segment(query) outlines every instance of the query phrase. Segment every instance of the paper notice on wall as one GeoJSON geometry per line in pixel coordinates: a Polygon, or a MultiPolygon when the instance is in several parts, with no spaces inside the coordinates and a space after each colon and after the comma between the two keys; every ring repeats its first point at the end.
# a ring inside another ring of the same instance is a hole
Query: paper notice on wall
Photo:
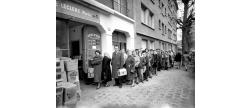
{"type": "Polygon", "coordinates": [[[96,49],[96,46],[92,46],[92,49],[96,49]]]}

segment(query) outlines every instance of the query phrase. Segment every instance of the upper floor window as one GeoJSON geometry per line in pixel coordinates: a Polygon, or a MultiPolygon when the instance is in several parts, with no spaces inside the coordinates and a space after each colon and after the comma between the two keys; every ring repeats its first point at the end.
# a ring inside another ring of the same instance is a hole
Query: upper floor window
{"type": "Polygon", "coordinates": [[[167,9],[165,7],[165,16],[167,16],[167,9]]]}
{"type": "Polygon", "coordinates": [[[167,33],[167,31],[166,26],[165,24],[165,28],[164,31],[166,35],[167,33]]]}
{"type": "Polygon", "coordinates": [[[163,1],[159,0],[159,5],[160,9],[162,6],[162,2],[163,1]]]}
{"type": "Polygon", "coordinates": [[[161,31],[161,20],[159,20],[159,28],[161,31]]]}
{"type": "Polygon", "coordinates": [[[168,38],[171,39],[172,37],[171,38],[172,32],[169,28],[168,30],[168,38]]]}
{"type": "Polygon", "coordinates": [[[154,28],[154,15],[147,7],[142,4],[141,5],[141,22],[148,26],[152,28],[154,28]]]}
{"type": "Polygon", "coordinates": [[[164,23],[162,23],[162,35],[164,35],[164,30],[165,32],[164,27],[164,23]]]}
{"type": "MultiPolygon", "coordinates": [[[[113,9],[127,16],[128,16],[129,10],[128,9],[127,2],[129,1],[125,0],[113,0],[113,9]]],[[[108,0],[104,0],[106,1],[108,0]]]]}

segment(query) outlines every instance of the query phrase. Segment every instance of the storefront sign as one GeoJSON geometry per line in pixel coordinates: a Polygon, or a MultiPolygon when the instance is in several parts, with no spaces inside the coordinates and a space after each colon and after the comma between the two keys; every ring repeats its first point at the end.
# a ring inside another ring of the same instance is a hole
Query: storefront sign
{"type": "Polygon", "coordinates": [[[99,39],[100,39],[100,35],[92,33],[88,34],[88,37],[92,39],[96,39],[94,40],[99,39]]]}
{"type": "Polygon", "coordinates": [[[62,13],[68,15],[83,19],[88,20],[99,23],[99,17],[98,12],[94,11],[83,6],[76,3],[72,2],[68,0],[57,0],[56,3],[56,12],[62,13]]]}

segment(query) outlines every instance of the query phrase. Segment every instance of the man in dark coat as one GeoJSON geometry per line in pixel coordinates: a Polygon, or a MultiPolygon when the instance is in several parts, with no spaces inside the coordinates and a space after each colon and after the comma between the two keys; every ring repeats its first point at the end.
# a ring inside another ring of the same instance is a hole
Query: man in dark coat
{"type": "Polygon", "coordinates": [[[157,50],[157,71],[160,71],[161,69],[161,61],[162,57],[161,52],[158,48],[157,50]]]}
{"type": "Polygon", "coordinates": [[[147,49],[145,50],[146,54],[146,57],[145,58],[146,62],[145,67],[146,65],[146,70],[144,74],[144,78],[147,82],[148,80],[148,78],[152,78],[150,74],[150,57],[149,50],[147,49]]]}
{"type": "Polygon", "coordinates": [[[156,73],[157,69],[157,52],[155,51],[153,51],[152,58],[152,65],[153,71],[153,75],[157,75],[157,71],[156,73]]]}
{"type": "Polygon", "coordinates": [[[112,68],[112,78],[116,79],[115,80],[115,85],[113,86],[119,86],[120,89],[122,86],[122,80],[120,76],[118,76],[118,70],[122,68],[123,68],[124,61],[122,53],[119,52],[118,46],[115,46],[115,50],[112,55],[112,62],[111,60],[112,68]]]}

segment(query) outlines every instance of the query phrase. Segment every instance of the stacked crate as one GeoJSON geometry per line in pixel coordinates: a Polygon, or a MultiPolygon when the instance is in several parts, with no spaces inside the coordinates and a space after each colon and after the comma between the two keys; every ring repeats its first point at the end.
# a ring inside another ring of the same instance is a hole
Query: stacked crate
{"type": "Polygon", "coordinates": [[[78,60],[73,60],[69,58],[64,57],[60,57],[62,58],[56,59],[56,106],[67,106],[76,104],[80,99],[81,93],[79,78],[78,69],[78,60]]]}
{"type": "Polygon", "coordinates": [[[65,67],[67,74],[67,81],[76,85],[77,87],[77,92],[76,90],[77,95],[77,99],[78,101],[80,100],[80,96],[81,92],[79,79],[78,64],[78,59],[72,59],[74,60],[69,60],[65,61],[65,65],[66,69],[65,67]]]}
{"type": "Polygon", "coordinates": [[[63,100],[63,94],[64,96],[63,92],[63,88],[59,85],[61,85],[61,83],[67,82],[66,73],[64,67],[64,61],[60,60],[61,59],[56,59],[56,106],[62,106],[64,101],[63,100]]]}

